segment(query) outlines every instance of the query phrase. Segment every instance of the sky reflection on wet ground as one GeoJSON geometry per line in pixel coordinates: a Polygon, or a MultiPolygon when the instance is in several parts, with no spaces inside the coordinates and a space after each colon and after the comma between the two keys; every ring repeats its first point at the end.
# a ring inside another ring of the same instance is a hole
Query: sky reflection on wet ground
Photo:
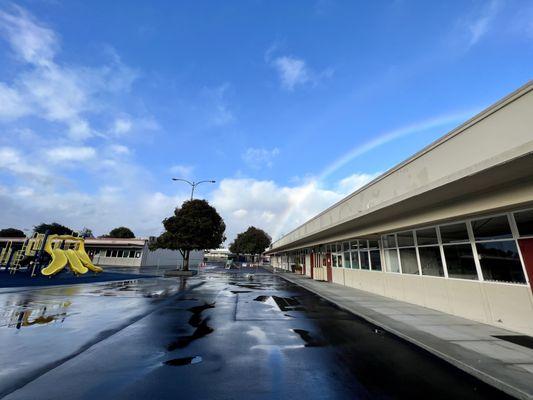
{"type": "Polygon", "coordinates": [[[436,398],[505,398],[502,394],[384,332],[376,333],[375,328],[312,294],[265,271],[250,276],[240,271],[214,270],[188,280],[158,278],[100,284],[55,287],[0,294],[0,358],[4,364],[0,372],[0,394],[7,399],[40,398],[99,399],[175,398],[177,392],[182,397],[196,398],[273,399],[302,397],[312,399],[401,398],[431,397],[436,398]]]}

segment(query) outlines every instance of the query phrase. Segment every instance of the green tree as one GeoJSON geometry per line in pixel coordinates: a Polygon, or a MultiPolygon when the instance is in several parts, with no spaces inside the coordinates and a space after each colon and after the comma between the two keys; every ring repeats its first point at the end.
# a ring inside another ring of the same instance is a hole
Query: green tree
{"type": "Polygon", "coordinates": [[[79,236],[85,238],[94,238],[94,234],[93,234],[92,230],[86,227],[85,227],[79,232],[79,236]]]}
{"type": "Polygon", "coordinates": [[[230,244],[229,249],[232,253],[239,254],[249,254],[251,255],[262,254],[271,243],[271,237],[264,231],[255,227],[250,226],[246,231],[238,234],[234,241],[230,244]]]}
{"type": "Polygon", "coordinates": [[[105,237],[114,238],[135,238],[135,236],[133,232],[128,228],[123,226],[112,229],[105,237]]]}
{"type": "Polygon", "coordinates": [[[34,232],[44,234],[48,231],[49,234],[67,235],[71,235],[73,232],[73,230],[69,228],[58,223],[55,222],[50,224],[42,223],[34,227],[34,232]]]}
{"type": "Polygon", "coordinates": [[[202,250],[218,248],[225,239],[225,224],[215,208],[211,206],[208,202],[204,200],[195,199],[193,200],[185,201],[180,208],[176,208],[173,216],[163,220],[163,224],[165,231],[150,244],[151,249],[161,248],[175,250],[179,250],[183,258],[183,270],[188,272],[190,251],[195,250],[202,250]]]}
{"type": "Polygon", "coordinates": [[[15,228],[6,228],[0,230],[0,237],[24,237],[26,236],[23,231],[15,228]]]}

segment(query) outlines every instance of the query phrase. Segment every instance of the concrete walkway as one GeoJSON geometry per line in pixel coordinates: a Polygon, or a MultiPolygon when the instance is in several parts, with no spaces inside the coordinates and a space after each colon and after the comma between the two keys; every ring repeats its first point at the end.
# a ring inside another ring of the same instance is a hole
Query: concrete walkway
{"type": "Polygon", "coordinates": [[[280,273],[276,272],[280,276],[324,298],[342,308],[389,332],[394,334],[426,350],[483,381],[513,396],[523,399],[533,399],[533,349],[493,337],[499,335],[508,335],[515,336],[520,334],[499,328],[465,319],[430,309],[337,284],[316,281],[304,276],[284,272],[280,273]]]}

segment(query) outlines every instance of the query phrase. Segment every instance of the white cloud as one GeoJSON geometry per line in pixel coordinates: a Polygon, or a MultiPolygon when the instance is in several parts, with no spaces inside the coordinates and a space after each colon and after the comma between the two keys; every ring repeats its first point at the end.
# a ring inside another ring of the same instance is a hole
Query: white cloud
{"type": "Polygon", "coordinates": [[[132,121],[128,118],[118,118],[114,121],[113,132],[120,135],[129,132],[132,128],[132,121]]]}
{"type": "Polygon", "coordinates": [[[279,148],[274,148],[270,150],[263,148],[248,148],[242,156],[242,158],[250,167],[255,168],[259,168],[263,166],[272,167],[273,165],[273,159],[279,155],[279,148]]]}
{"type": "Polygon", "coordinates": [[[360,173],[356,173],[344,178],[340,180],[337,186],[337,190],[342,193],[350,193],[360,188],[368,183],[377,177],[382,173],[378,172],[373,174],[360,173]]]}
{"type": "Polygon", "coordinates": [[[468,47],[470,47],[478,43],[487,33],[501,8],[502,4],[500,0],[493,0],[483,3],[483,7],[474,15],[462,20],[462,24],[466,30],[468,47]]]}
{"type": "Polygon", "coordinates": [[[130,149],[126,146],[122,145],[115,144],[117,145],[112,145],[110,146],[110,150],[113,154],[122,155],[127,155],[131,153],[130,149]]]}
{"type": "Polygon", "coordinates": [[[275,66],[279,73],[282,86],[291,92],[295,87],[295,86],[302,85],[310,81],[311,78],[305,60],[287,56],[277,57],[273,62],[274,67],[275,66]]]}
{"type": "Polygon", "coordinates": [[[326,189],[321,187],[313,180],[294,186],[281,186],[272,181],[263,181],[251,179],[223,179],[210,197],[210,202],[215,206],[226,222],[228,243],[232,241],[238,233],[246,229],[251,224],[265,230],[276,240],[283,234],[288,232],[317,214],[371,180],[378,174],[363,174],[354,174],[339,181],[333,189],[326,189]]]}
{"type": "Polygon", "coordinates": [[[20,93],[16,90],[0,82],[0,120],[7,120],[16,119],[21,117],[29,113],[29,109],[26,103],[20,93]]]}
{"type": "MultiPolygon", "coordinates": [[[[59,40],[55,32],[40,23],[24,9],[14,6],[12,12],[0,11],[0,36],[8,42],[21,65],[20,71],[11,83],[0,82],[0,99],[2,103],[0,118],[4,120],[13,120],[29,115],[49,121],[63,123],[66,127],[66,133],[71,139],[82,140],[102,134],[94,129],[89,121],[89,114],[107,109],[102,103],[102,95],[127,90],[138,76],[136,72],[122,64],[117,56],[113,55],[111,62],[100,67],[81,67],[73,65],[62,65],[56,61],[56,55],[60,49],[59,40]]],[[[119,129],[124,130],[126,125],[120,124],[119,129]]]]}
{"type": "Polygon", "coordinates": [[[41,25],[28,13],[22,8],[17,6],[13,6],[14,13],[9,13],[0,10],[0,30],[7,38],[12,48],[16,55],[26,62],[41,66],[49,66],[57,50],[57,37],[53,31],[41,25]]]}
{"type": "Polygon", "coordinates": [[[81,162],[90,160],[95,158],[96,154],[96,150],[94,148],[86,146],[63,146],[59,147],[52,148],[46,151],[47,156],[50,161],[54,163],[71,162],[81,162]]]}
{"type": "Polygon", "coordinates": [[[191,176],[194,169],[194,166],[188,165],[175,165],[170,168],[170,172],[176,175],[175,177],[178,178],[188,178],[191,176]]]}
{"type": "Polygon", "coordinates": [[[329,78],[333,75],[333,68],[327,68],[320,72],[318,72],[310,68],[304,59],[289,55],[285,55],[274,57],[274,54],[280,50],[276,44],[266,50],[265,57],[266,62],[272,66],[278,73],[281,85],[282,88],[288,91],[292,91],[296,88],[306,85],[316,85],[324,79],[329,78]]]}

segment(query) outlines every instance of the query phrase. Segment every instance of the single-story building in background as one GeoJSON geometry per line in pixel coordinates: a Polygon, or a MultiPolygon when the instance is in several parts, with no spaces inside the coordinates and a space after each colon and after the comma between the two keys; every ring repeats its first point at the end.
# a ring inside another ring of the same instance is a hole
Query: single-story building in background
{"type": "MultiPolygon", "coordinates": [[[[150,239],[142,238],[125,239],[117,238],[87,238],[85,241],[85,249],[95,265],[113,267],[132,267],[136,268],[149,267],[172,268],[181,267],[183,263],[183,259],[179,251],[160,249],[151,252],[148,246],[150,239]]],[[[204,251],[195,251],[190,253],[190,258],[189,262],[191,267],[197,267],[203,260],[204,251]]],[[[0,249],[11,240],[14,244],[19,243],[21,248],[24,238],[0,238],[0,249]]]]}
{"type": "Polygon", "coordinates": [[[311,219],[274,243],[268,251],[273,267],[298,270],[312,278],[341,284],[527,334],[533,334],[533,296],[531,285],[533,278],[533,82],[530,82],[406,160],[311,219]]]}

